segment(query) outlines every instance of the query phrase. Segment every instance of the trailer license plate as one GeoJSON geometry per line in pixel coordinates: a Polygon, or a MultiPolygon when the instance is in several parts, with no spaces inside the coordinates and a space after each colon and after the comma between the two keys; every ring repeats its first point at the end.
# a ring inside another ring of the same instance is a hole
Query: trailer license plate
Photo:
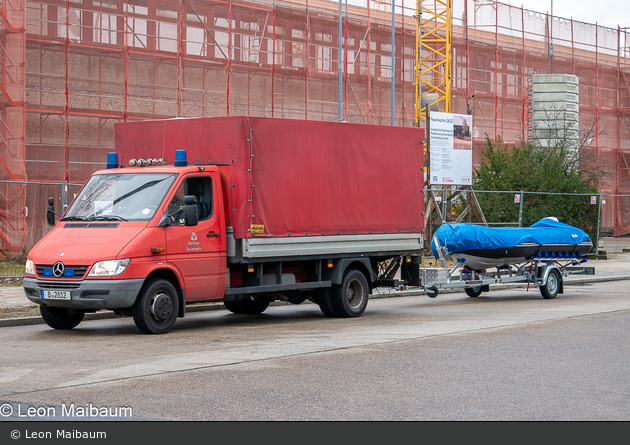
{"type": "Polygon", "coordinates": [[[42,290],[41,293],[41,298],[44,299],[66,300],[70,300],[71,298],[71,292],[69,291],[62,291],[54,290],[56,291],[46,290],[42,290]]]}

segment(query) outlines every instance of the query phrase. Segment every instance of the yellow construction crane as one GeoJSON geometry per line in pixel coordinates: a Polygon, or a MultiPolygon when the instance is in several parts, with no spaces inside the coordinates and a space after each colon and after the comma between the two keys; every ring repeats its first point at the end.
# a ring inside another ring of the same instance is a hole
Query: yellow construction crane
{"type": "Polygon", "coordinates": [[[439,111],[451,112],[451,68],[452,64],[451,33],[452,26],[451,21],[452,0],[416,0],[416,90],[415,95],[416,117],[416,126],[421,127],[421,121],[426,119],[426,107],[438,106],[439,111]]]}

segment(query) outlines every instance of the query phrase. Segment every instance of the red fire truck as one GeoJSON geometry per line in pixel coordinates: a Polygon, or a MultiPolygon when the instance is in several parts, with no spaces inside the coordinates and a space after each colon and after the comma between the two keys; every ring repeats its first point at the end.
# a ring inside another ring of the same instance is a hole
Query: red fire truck
{"type": "Polygon", "coordinates": [[[342,123],[247,117],[228,117],[158,120],[116,124],[116,150],[108,155],[108,168],[94,173],[57,222],[52,201],[48,211],[49,222],[56,226],[29,251],[23,287],[27,297],[39,305],[44,321],[54,329],[72,329],[82,321],[85,313],[105,309],[133,317],[139,330],[153,335],[169,331],[178,317],[184,317],[187,303],[220,301],[233,313],[261,314],[274,299],[299,304],[309,299],[329,317],[358,317],[365,311],[372,288],[380,286],[420,285],[418,268],[424,243],[423,189],[423,129],[342,123]]]}

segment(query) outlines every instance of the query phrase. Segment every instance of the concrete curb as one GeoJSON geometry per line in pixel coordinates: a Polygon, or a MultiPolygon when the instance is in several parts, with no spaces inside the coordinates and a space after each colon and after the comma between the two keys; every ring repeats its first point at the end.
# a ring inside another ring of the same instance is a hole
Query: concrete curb
{"type": "MultiPolygon", "coordinates": [[[[32,317],[20,317],[0,319],[0,327],[22,326],[29,325],[45,324],[44,320],[39,316],[34,316],[32,317]]],[[[225,306],[221,303],[201,303],[186,307],[186,313],[225,309],[225,306]]],[[[100,312],[86,314],[83,321],[108,319],[117,318],[129,318],[118,315],[111,311],[98,311],[100,312]]]]}
{"type": "MultiPolygon", "coordinates": [[[[601,282],[630,280],[630,275],[621,275],[619,276],[572,278],[564,280],[564,285],[584,285],[601,282]]],[[[23,317],[0,319],[0,327],[7,327],[31,325],[44,324],[43,318],[39,317],[23,317]]],[[[370,296],[371,299],[399,297],[408,297],[413,296],[426,295],[426,291],[415,289],[400,291],[394,291],[381,294],[377,293],[370,296]]],[[[202,312],[213,310],[221,310],[225,309],[224,303],[200,303],[185,307],[187,313],[202,312]]],[[[114,318],[127,318],[116,314],[110,311],[104,311],[102,312],[90,313],[85,315],[84,321],[109,319],[114,318]]],[[[526,287],[528,284],[498,284],[490,286],[490,291],[526,287]]],[[[463,289],[444,289],[439,292],[445,294],[458,293],[463,292],[463,289]]],[[[269,306],[280,306],[291,305],[291,303],[283,302],[274,302],[269,306]]],[[[309,300],[304,303],[313,304],[309,300]]]]}

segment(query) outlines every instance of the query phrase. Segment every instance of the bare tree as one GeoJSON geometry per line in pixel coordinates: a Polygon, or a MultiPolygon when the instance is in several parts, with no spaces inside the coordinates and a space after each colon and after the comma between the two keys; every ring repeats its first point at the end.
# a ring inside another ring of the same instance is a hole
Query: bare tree
{"type": "Polygon", "coordinates": [[[548,109],[539,111],[540,118],[534,121],[534,129],[532,138],[529,142],[535,150],[554,150],[564,156],[565,173],[579,169],[585,176],[585,180],[599,188],[603,178],[614,166],[608,164],[597,158],[597,150],[602,147],[592,146],[597,136],[602,136],[606,134],[605,130],[598,129],[597,123],[602,119],[601,115],[588,119],[580,125],[578,121],[571,114],[559,109],[548,109]]]}

